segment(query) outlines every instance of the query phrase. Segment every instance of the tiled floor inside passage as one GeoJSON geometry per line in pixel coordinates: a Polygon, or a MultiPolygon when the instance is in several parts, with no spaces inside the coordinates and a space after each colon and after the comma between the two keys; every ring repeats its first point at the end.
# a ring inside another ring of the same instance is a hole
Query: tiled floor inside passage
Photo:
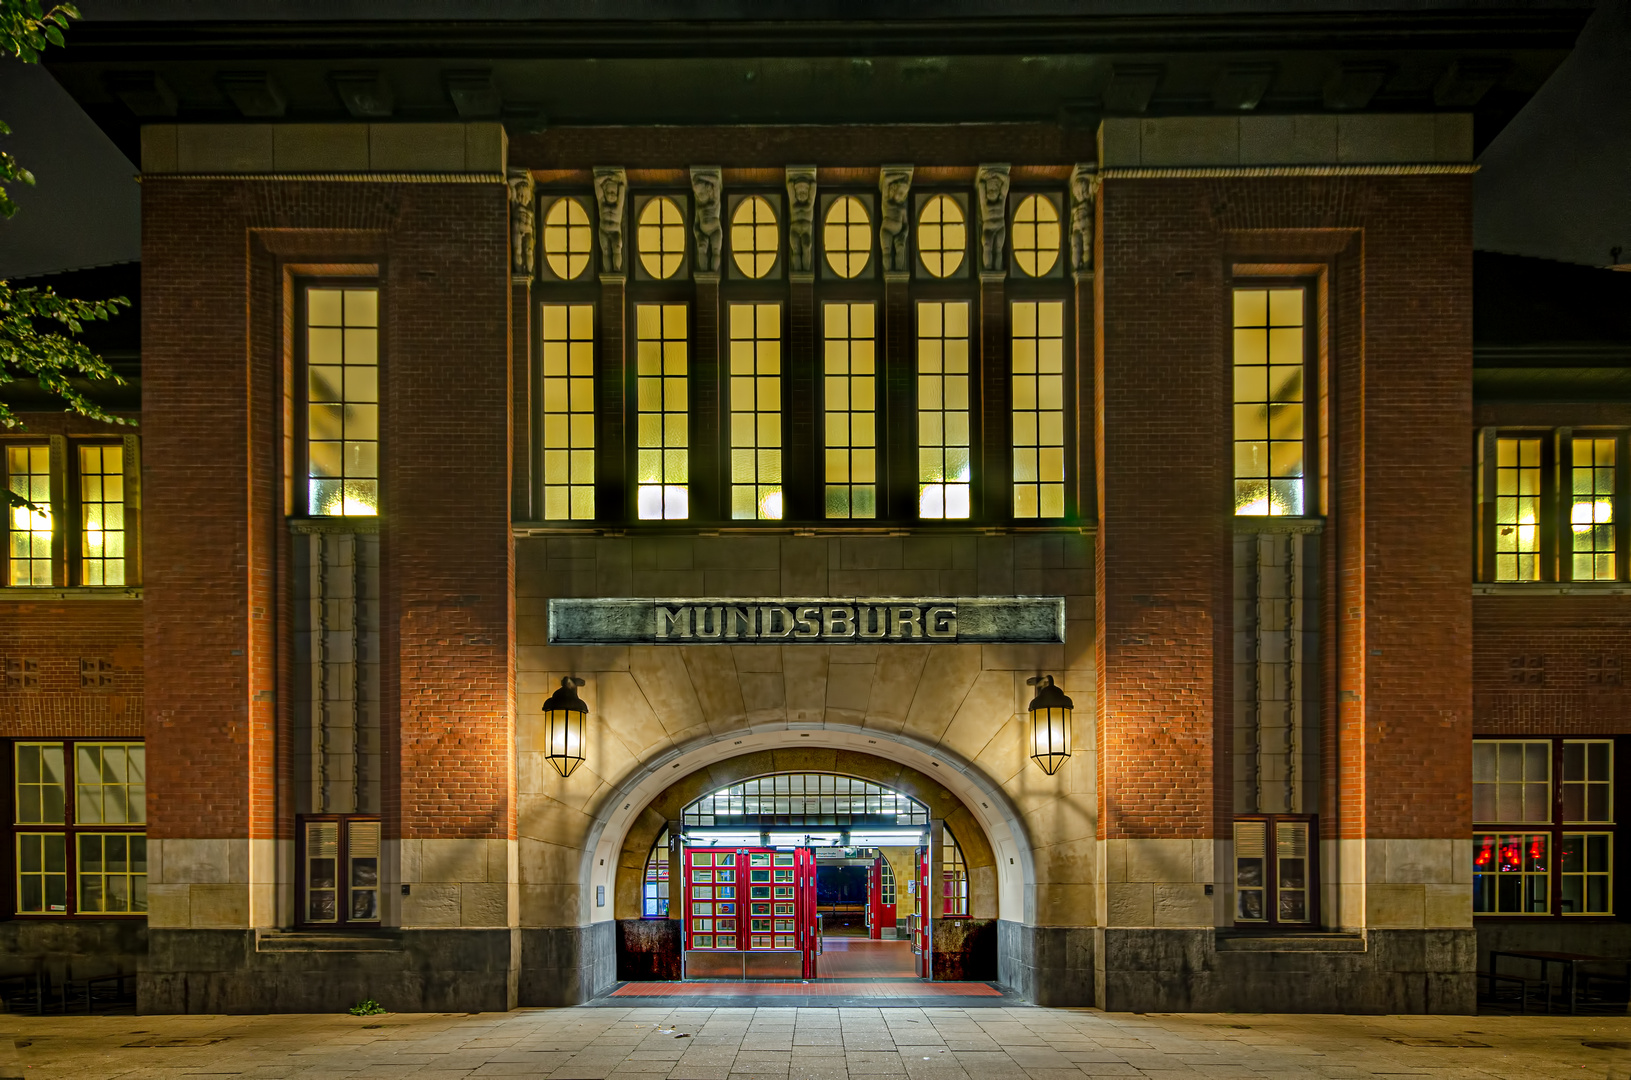
{"type": "Polygon", "coordinates": [[[871,940],[853,937],[825,937],[822,942],[822,950],[817,962],[818,977],[822,979],[855,979],[910,978],[916,975],[916,955],[909,940],[871,940]]]}
{"type": "Polygon", "coordinates": [[[1362,1078],[1377,1077],[1507,1078],[1624,1077],[1631,1062],[1631,1021],[1624,1017],[1504,1016],[1339,1016],[1126,1014],[1034,1008],[676,1008],[658,1007],[531,1009],[499,1014],[28,1017],[0,1016],[0,1075],[83,1080],[227,1076],[260,1078],[412,1077],[418,1080],[511,1076],[588,1080],[1084,1080],[1095,1077],[1168,1077],[1362,1078]]]}

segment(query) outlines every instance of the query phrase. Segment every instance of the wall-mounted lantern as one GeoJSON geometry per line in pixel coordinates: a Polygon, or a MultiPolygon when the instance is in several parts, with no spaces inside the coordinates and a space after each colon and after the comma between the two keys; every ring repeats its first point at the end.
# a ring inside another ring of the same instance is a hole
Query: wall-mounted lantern
{"type": "Polygon", "coordinates": [[[1046,774],[1053,775],[1071,756],[1071,722],[1073,703],[1055,684],[1052,675],[1040,675],[1027,680],[1027,685],[1037,686],[1037,691],[1030,704],[1032,758],[1046,774]]]}
{"type": "Polygon", "coordinates": [[[568,777],[584,760],[584,731],[587,708],[575,689],[586,684],[584,679],[573,676],[564,676],[560,686],[543,705],[546,728],[546,758],[562,777],[568,777]]]}

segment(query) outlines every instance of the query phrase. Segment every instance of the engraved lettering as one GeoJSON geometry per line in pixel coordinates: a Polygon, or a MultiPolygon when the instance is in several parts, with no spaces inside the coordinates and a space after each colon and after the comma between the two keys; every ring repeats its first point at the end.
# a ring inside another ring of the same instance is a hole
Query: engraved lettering
{"type": "Polygon", "coordinates": [[[750,606],[731,606],[724,609],[725,627],[725,638],[730,639],[742,638],[749,639],[756,638],[754,609],[750,606]],[[744,632],[739,634],[739,629],[744,632]]]}
{"type": "Polygon", "coordinates": [[[810,639],[819,637],[821,632],[821,607],[812,605],[798,607],[796,614],[797,629],[793,636],[799,639],[810,639]]]}
{"type": "Polygon", "coordinates": [[[876,605],[865,605],[857,608],[857,628],[861,639],[882,639],[888,634],[888,608],[876,605]]]}
{"type": "Polygon", "coordinates": [[[925,636],[932,639],[956,639],[956,606],[933,606],[926,611],[924,624],[925,636]]]}
{"type": "Polygon", "coordinates": [[[671,627],[677,631],[671,637],[680,638],[692,638],[692,608],[686,604],[673,609],[665,605],[657,605],[657,622],[656,639],[661,640],[669,639],[671,627]]]}
{"type": "Polygon", "coordinates": [[[695,631],[697,639],[719,639],[721,636],[723,619],[722,614],[722,606],[697,607],[695,631]]]}
{"type": "Polygon", "coordinates": [[[919,608],[915,605],[897,606],[891,609],[891,637],[896,639],[916,637],[920,638],[924,637],[919,608]]]}
{"type": "Polygon", "coordinates": [[[848,606],[828,606],[823,609],[824,635],[828,637],[848,638],[855,636],[855,608],[848,606]]]}
{"type": "Polygon", "coordinates": [[[793,633],[794,615],[790,607],[775,605],[762,605],[760,609],[760,626],[759,635],[760,639],[775,638],[787,638],[793,633]]]}

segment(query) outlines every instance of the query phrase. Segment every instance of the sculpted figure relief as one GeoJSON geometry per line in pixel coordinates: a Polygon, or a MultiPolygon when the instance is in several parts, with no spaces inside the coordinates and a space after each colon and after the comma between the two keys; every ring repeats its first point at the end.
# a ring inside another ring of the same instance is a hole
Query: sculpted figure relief
{"type": "Polygon", "coordinates": [[[1071,206],[1070,211],[1070,250],[1072,271],[1088,272],[1093,270],[1092,242],[1094,227],[1094,183],[1096,168],[1093,164],[1077,164],[1073,170],[1070,181],[1071,206]]]}
{"type": "Polygon", "coordinates": [[[716,167],[692,167],[690,171],[694,202],[693,228],[696,256],[696,271],[702,273],[719,273],[723,234],[720,211],[722,183],[721,168],[716,167]]]}
{"type": "Polygon", "coordinates": [[[623,225],[627,186],[625,169],[619,167],[595,167],[594,172],[594,188],[596,196],[598,237],[601,256],[601,269],[603,273],[620,274],[624,272],[623,259],[623,225]]]}
{"type": "Polygon", "coordinates": [[[913,171],[910,165],[883,166],[880,176],[880,190],[882,197],[879,232],[883,271],[903,273],[910,270],[908,246],[909,216],[907,205],[913,171]]]}
{"type": "Polygon", "coordinates": [[[524,169],[510,170],[507,182],[512,206],[511,220],[512,236],[512,274],[529,277],[534,273],[536,236],[535,227],[534,182],[529,171],[524,169]]]}
{"type": "Polygon", "coordinates": [[[1007,199],[1010,182],[1010,166],[1006,164],[980,165],[976,178],[976,190],[980,220],[981,252],[981,271],[995,273],[1004,271],[1007,225],[1007,199]]]}
{"type": "Polygon", "coordinates": [[[816,168],[789,166],[785,172],[789,198],[788,219],[788,256],[790,272],[807,273],[814,271],[814,222],[816,191],[816,168]]]}

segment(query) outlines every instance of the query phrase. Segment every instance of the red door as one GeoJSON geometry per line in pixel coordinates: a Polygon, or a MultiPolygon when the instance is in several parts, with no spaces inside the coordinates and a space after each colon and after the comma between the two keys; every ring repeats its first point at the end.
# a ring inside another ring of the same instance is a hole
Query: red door
{"type": "Polygon", "coordinates": [[[875,872],[879,880],[879,898],[876,926],[878,930],[873,937],[882,937],[881,930],[892,930],[897,924],[896,911],[897,907],[896,882],[892,866],[881,856],[875,861],[875,872]]]}
{"type": "Polygon", "coordinates": [[[869,939],[878,940],[881,936],[881,921],[880,917],[881,907],[882,879],[880,865],[881,859],[876,857],[867,872],[867,910],[866,921],[869,939]]]}
{"type": "Polygon", "coordinates": [[[803,978],[816,978],[820,945],[817,914],[816,866],[813,849],[803,847],[795,849],[796,893],[795,908],[798,928],[798,943],[803,955],[803,978]]]}
{"type": "Polygon", "coordinates": [[[930,867],[929,850],[927,846],[916,849],[917,874],[918,948],[921,978],[932,979],[930,899],[930,867]]]}

